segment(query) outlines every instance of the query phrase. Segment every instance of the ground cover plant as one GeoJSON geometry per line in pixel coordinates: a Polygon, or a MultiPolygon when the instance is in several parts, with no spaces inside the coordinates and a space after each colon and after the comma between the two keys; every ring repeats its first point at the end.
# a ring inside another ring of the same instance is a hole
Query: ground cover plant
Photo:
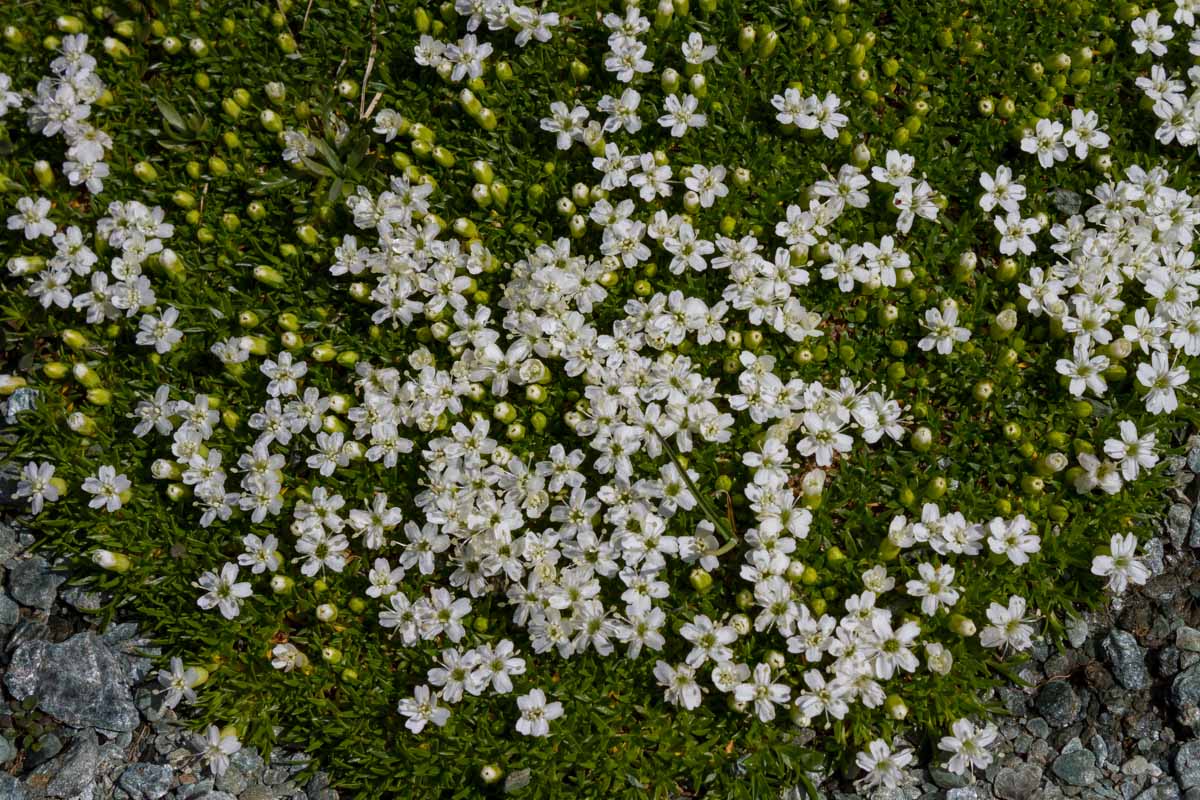
{"type": "Polygon", "coordinates": [[[1160,508],[1162,460],[1196,415],[1191,401],[1200,340],[1193,238],[1200,207],[1189,191],[1200,127],[1194,0],[1153,8],[1074,0],[566,3],[276,2],[7,3],[0,11],[0,204],[4,208],[3,391],[16,413],[18,485],[42,549],[74,560],[112,600],[96,614],[134,613],[165,647],[162,697],[207,734],[198,754],[218,773],[242,744],[302,746],[353,796],[762,797],[838,769],[868,788],[894,785],[914,760],[965,772],[989,764],[994,686],[1007,682],[1036,637],[1058,638],[1068,614],[1148,577],[1137,547],[1160,508]]]}

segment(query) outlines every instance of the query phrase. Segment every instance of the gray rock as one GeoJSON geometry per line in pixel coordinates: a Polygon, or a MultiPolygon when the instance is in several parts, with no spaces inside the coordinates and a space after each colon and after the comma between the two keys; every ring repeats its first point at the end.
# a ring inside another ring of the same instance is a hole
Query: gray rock
{"type": "Polygon", "coordinates": [[[132,731],[140,720],[128,685],[128,669],[125,661],[91,631],[75,635],[63,643],[24,642],[14,653],[4,680],[9,692],[18,700],[37,696],[39,707],[45,712],[74,727],[94,727],[116,731],[132,731]]]}
{"type": "Polygon", "coordinates": [[[1080,749],[1064,753],[1054,760],[1051,768],[1054,774],[1062,780],[1072,786],[1089,786],[1100,777],[1100,773],[1096,766],[1095,754],[1085,749],[1080,749]]]}
{"type": "Polygon", "coordinates": [[[16,425],[18,414],[36,408],[39,402],[40,394],[38,390],[28,387],[20,387],[11,394],[6,404],[5,421],[8,425],[16,425]]]}
{"type": "Polygon", "coordinates": [[[1186,790],[1195,787],[1200,787],[1200,740],[1193,740],[1182,745],[1176,755],[1174,762],[1175,773],[1182,788],[1186,790]]]}
{"type": "Polygon", "coordinates": [[[1200,502],[1193,509],[1192,513],[1190,534],[1188,540],[1188,546],[1195,548],[1200,547],[1200,502]]]}
{"type": "Polygon", "coordinates": [[[66,576],[59,572],[54,572],[47,561],[39,556],[20,561],[11,565],[9,573],[9,587],[12,598],[23,605],[44,610],[50,610],[57,595],[58,587],[66,580],[66,576]]]}
{"type": "Polygon", "coordinates": [[[1179,800],[1180,796],[1180,791],[1178,786],[1173,780],[1167,779],[1160,782],[1146,789],[1136,796],[1135,800],[1179,800]]]}
{"type": "Polygon", "coordinates": [[[52,732],[41,735],[36,742],[36,748],[27,753],[25,763],[27,767],[37,766],[52,759],[62,751],[63,743],[59,736],[52,732]]]}
{"type": "Polygon", "coordinates": [[[79,611],[87,613],[98,611],[105,604],[105,597],[101,592],[88,591],[80,586],[68,586],[61,591],[58,599],[79,611]]]}
{"type": "Polygon", "coordinates": [[[15,747],[7,737],[0,736],[0,765],[8,764],[11,761],[19,754],[15,747]]]}
{"type": "Polygon", "coordinates": [[[984,797],[976,786],[967,786],[959,788],[952,788],[947,791],[945,796],[945,800],[983,800],[984,797]]]}
{"type": "Polygon", "coordinates": [[[1180,712],[1189,707],[1195,707],[1200,701],[1200,662],[1178,674],[1171,685],[1171,701],[1180,712]]]}
{"type": "Polygon", "coordinates": [[[6,563],[23,548],[19,540],[18,531],[4,520],[0,519],[0,563],[6,563]]]}
{"type": "Polygon", "coordinates": [[[1188,505],[1181,503],[1175,503],[1168,510],[1164,523],[1164,529],[1176,549],[1181,549],[1184,539],[1188,536],[1192,515],[1192,510],[1188,505]]]}
{"type": "Polygon", "coordinates": [[[1066,632],[1070,645],[1074,648],[1080,648],[1087,639],[1089,632],[1089,626],[1087,621],[1081,617],[1069,617],[1066,623],[1066,632]]]}
{"type": "Polygon", "coordinates": [[[239,800],[275,800],[283,795],[277,795],[275,790],[271,787],[261,783],[250,785],[239,797],[239,800]]]}
{"type": "Polygon", "coordinates": [[[1046,684],[1038,694],[1036,704],[1038,710],[1050,725],[1056,728],[1062,728],[1072,723],[1079,714],[1081,707],[1081,702],[1078,696],[1070,684],[1062,680],[1055,680],[1046,684]]]}
{"type": "Polygon", "coordinates": [[[939,787],[945,789],[952,789],[966,786],[970,781],[970,776],[957,774],[935,766],[929,769],[932,781],[939,787]]]}
{"type": "Polygon", "coordinates": [[[1135,637],[1126,631],[1113,629],[1103,641],[1102,647],[1107,658],[1111,665],[1114,678],[1127,689],[1137,691],[1144,689],[1149,685],[1150,677],[1145,662],[1145,651],[1139,646],[1135,637]]]}
{"type": "Polygon", "coordinates": [[[1179,649],[1191,652],[1200,652],[1200,630],[1193,628],[1184,626],[1179,628],[1176,632],[1176,645],[1179,649]]]}
{"type": "Polygon", "coordinates": [[[89,728],[81,732],[73,739],[71,747],[59,756],[34,770],[26,780],[32,786],[43,785],[48,796],[58,798],[73,798],[86,793],[90,793],[90,787],[94,787],[99,759],[99,746],[95,731],[89,728]]]}
{"type": "Polygon", "coordinates": [[[20,609],[16,602],[15,602],[5,594],[0,593],[0,625],[16,625],[20,618],[20,609]]]}
{"type": "Polygon", "coordinates": [[[194,800],[237,800],[236,796],[228,793],[228,792],[216,790],[217,791],[210,791],[201,795],[194,796],[194,800]]]}
{"type": "Polygon", "coordinates": [[[1042,773],[1041,769],[1031,764],[1024,764],[1014,768],[1003,768],[996,775],[993,785],[994,795],[1002,800],[1025,800],[1034,796],[1041,783],[1042,773]]]}
{"type": "Polygon", "coordinates": [[[250,782],[244,772],[236,766],[231,763],[224,773],[216,778],[216,788],[221,791],[235,795],[239,794],[249,787],[250,782]]]}
{"type": "Polygon", "coordinates": [[[122,772],[118,781],[118,786],[130,795],[133,800],[157,800],[170,792],[174,777],[174,770],[168,765],[140,763],[131,765],[122,772]]]}
{"type": "Polygon", "coordinates": [[[1076,192],[1062,188],[1056,188],[1051,191],[1051,198],[1057,209],[1068,216],[1076,214],[1080,211],[1083,199],[1081,195],[1076,192]]]}
{"type": "Polygon", "coordinates": [[[23,786],[15,777],[6,773],[0,772],[0,800],[26,800],[27,795],[23,786]]]}

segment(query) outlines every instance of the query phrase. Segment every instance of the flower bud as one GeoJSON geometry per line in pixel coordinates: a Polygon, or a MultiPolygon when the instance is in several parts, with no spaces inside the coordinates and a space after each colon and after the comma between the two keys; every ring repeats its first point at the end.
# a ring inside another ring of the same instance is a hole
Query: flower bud
{"type": "Polygon", "coordinates": [[[786,656],[778,650],[769,650],[765,653],[764,662],[775,672],[782,670],[786,667],[786,656]]]}
{"type": "Polygon", "coordinates": [[[677,93],[680,87],[681,81],[681,77],[679,73],[672,68],[667,68],[662,72],[661,79],[661,86],[664,93],[669,95],[677,93]]]}
{"type": "Polygon", "coordinates": [[[331,664],[338,664],[342,659],[342,653],[340,649],[330,646],[325,646],[321,651],[323,660],[331,664]]]}
{"type": "Polygon", "coordinates": [[[318,606],[316,610],[317,619],[325,623],[332,622],[336,619],[338,612],[336,605],[329,603],[325,603],[318,606]]]}
{"type": "Polygon", "coordinates": [[[711,590],[713,584],[713,580],[711,574],[703,568],[698,567],[691,570],[689,577],[689,581],[693,589],[701,594],[705,594],[711,590]]]}
{"type": "Polygon", "coordinates": [[[128,556],[103,549],[98,549],[93,552],[91,557],[94,564],[106,570],[121,573],[127,572],[131,568],[132,564],[128,556]]]}
{"type": "Polygon", "coordinates": [[[278,594],[285,594],[290,592],[294,585],[294,580],[285,575],[277,574],[272,576],[270,582],[270,586],[273,593],[278,594]]]}
{"type": "Polygon", "coordinates": [[[497,783],[502,779],[504,772],[500,766],[495,764],[487,764],[482,767],[480,771],[480,778],[483,783],[487,785],[493,785],[497,783]]]}
{"type": "Polygon", "coordinates": [[[750,619],[746,614],[739,613],[732,615],[729,619],[729,624],[739,636],[744,636],[750,633],[752,629],[752,623],[750,619]]]}
{"type": "Polygon", "coordinates": [[[897,721],[905,719],[908,713],[908,707],[900,696],[895,694],[891,694],[886,697],[884,705],[885,711],[890,718],[897,721]]]}
{"type": "Polygon", "coordinates": [[[166,459],[159,458],[154,461],[151,466],[151,473],[154,478],[162,480],[179,480],[183,474],[177,462],[166,459]]]}
{"type": "Polygon", "coordinates": [[[965,637],[973,636],[976,632],[976,624],[969,618],[959,614],[951,614],[949,621],[949,629],[960,636],[965,637]]]}

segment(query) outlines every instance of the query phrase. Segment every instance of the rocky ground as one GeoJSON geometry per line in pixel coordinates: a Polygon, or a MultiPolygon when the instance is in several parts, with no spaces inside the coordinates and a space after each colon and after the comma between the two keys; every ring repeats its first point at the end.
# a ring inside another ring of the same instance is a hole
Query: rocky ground
{"type": "MultiPolygon", "coordinates": [[[[1056,800],[1066,798],[1121,800],[1200,800],[1200,504],[1200,439],[1194,439],[1188,455],[1170,465],[1177,479],[1166,517],[1147,549],[1154,578],[1101,612],[1070,622],[1066,650],[1039,644],[1019,675],[1029,686],[1003,688],[998,698],[1012,715],[1000,721],[994,763],[980,774],[964,778],[935,768],[912,771],[901,789],[877,791],[869,800],[1056,800]]],[[[172,710],[161,707],[150,659],[159,652],[127,621],[100,631],[87,611],[100,606],[102,598],[69,585],[64,571],[29,551],[34,536],[22,525],[14,504],[15,472],[0,470],[0,786],[0,800],[104,800],[108,798],[202,800],[332,800],[338,796],[323,773],[302,781],[307,761],[301,756],[276,750],[267,761],[251,747],[234,755],[230,770],[214,782],[198,760],[198,738],[181,725],[172,710]]],[[[828,780],[822,789],[823,800],[859,800],[846,781],[828,780]]],[[[1,421],[11,424],[17,407],[29,399],[9,400],[1,421]]]]}

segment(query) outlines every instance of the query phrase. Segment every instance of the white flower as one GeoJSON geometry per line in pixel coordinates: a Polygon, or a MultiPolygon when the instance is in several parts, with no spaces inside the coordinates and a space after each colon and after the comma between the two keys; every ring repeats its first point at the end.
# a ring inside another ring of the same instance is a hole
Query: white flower
{"type": "Polygon", "coordinates": [[[950,353],[955,342],[964,342],[970,339],[971,335],[969,329],[956,325],[958,313],[957,305],[948,305],[943,311],[935,307],[926,310],[924,319],[921,323],[930,333],[918,341],[918,347],[925,352],[935,348],[939,354],[945,355],[950,353]]]}
{"type": "Polygon", "coordinates": [[[1114,533],[1110,540],[1110,555],[1100,555],[1093,558],[1091,569],[1092,574],[1108,578],[1107,588],[1118,594],[1123,593],[1129,583],[1144,585],[1150,576],[1149,570],[1141,560],[1136,558],[1137,540],[1133,533],[1123,535],[1114,533]]]}
{"type": "Polygon", "coordinates": [[[682,53],[686,62],[695,65],[703,64],[716,56],[718,48],[714,45],[705,45],[701,33],[691,32],[681,48],[682,53]]]}
{"type": "Polygon", "coordinates": [[[999,517],[992,519],[987,526],[989,533],[988,546],[993,553],[1006,555],[1011,563],[1018,566],[1029,562],[1029,554],[1040,551],[1040,537],[1032,532],[1032,525],[1022,514],[1018,514],[1012,521],[1006,521],[999,517]]]}
{"type": "Polygon", "coordinates": [[[304,669],[308,663],[308,658],[294,645],[290,643],[282,643],[273,646],[271,663],[273,668],[287,672],[291,672],[297,668],[304,669]]]}
{"type": "Polygon", "coordinates": [[[1016,650],[1025,650],[1032,646],[1032,638],[1033,628],[1025,623],[1029,620],[1025,618],[1027,603],[1023,597],[1011,595],[1007,608],[993,601],[985,613],[992,624],[983,628],[979,635],[980,643],[983,647],[992,648],[1010,647],[1016,650]]]}
{"type": "Polygon", "coordinates": [[[211,571],[201,574],[197,585],[208,591],[197,600],[199,607],[205,610],[217,607],[224,618],[233,619],[239,615],[242,600],[254,594],[249,582],[237,582],[238,572],[238,565],[227,561],[222,567],[219,575],[211,571]]]}
{"type": "Polygon", "coordinates": [[[1087,157],[1090,148],[1102,149],[1108,146],[1110,139],[1108,134],[1099,129],[1099,118],[1095,111],[1085,111],[1075,108],[1071,115],[1071,128],[1064,134],[1063,141],[1067,147],[1074,147],[1076,157],[1082,159],[1087,157]]]}
{"type": "Polygon", "coordinates": [[[131,487],[131,481],[123,474],[117,474],[114,467],[110,465],[104,465],[98,468],[97,475],[86,477],[82,484],[82,488],[95,496],[89,501],[89,507],[97,509],[102,508],[108,512],[114,512],[121,508],[123,502],[120,495],[131,487]]]}
{"type": "Polygon", "coordinates": [[[712,206],[716,198],[728,196],[728,189],[723,181],[726,175],[726,168],[719,164],[710,168],[700,164],[696,164],[691,167],[691,173],[684,181],[687,188],[696,192],[700,200],[701,207],[708,208],[712,206]]]}
{"type": "Polygon", "coordinates": [[[990,212],[994,207],[998,206],[1007,213],[1014,214],[1019,212],[1019,203],[1026,198],[1026,190],[1023,185],[1014,181],[1011,169],[1003,164],[997,167],[994,177],[984,172],[980,176],[979,181],[986,193],[979,198],[979,205],[986,212],[990,212]]]}
{"type": "Polygon", "coordinates": [[[1151,354],[1151,362],[1139,364],[1136,374],[1139,382],[1150,390],[1145,397],[1145,406],[1150,413],[1157,414],[1174,412],[1178,406],[1175,388],[1186,385],[1189,377],[1187,368],[1182,365],[1172,368],[1165,353],[1156,351],[1151,354]]]}
{"type": "Polygon", "coordinates": [[[195,668],[191,667],[184,669],[181,658],[173,657],[170,661],[170,668],[158,671],[157,678],[159,683],[163,688],[164,696],[162,702],[165,708],[175,708],[182,699],[186,699],[190,703],[195,702],[196,696],[194,689],[201,681],[201,673],[195,668]]]}
{"type": "Polygon", "coordinates": [[[856,754],[856,762],[858,767],[867,773],[858,783],[870,789],[881,785],[894,790],[898,787],[903,777],[902,769],[912,762],[914,754],[910,748],[899,748],[894,751],[883,739],[875,739],[869,743],[866,750],[856,754]]]}
{"type": "Polygon", "coordinates": [[[376,133],[384,136],[386,142],[390,142],[398,135],[405,125],[405,121],[400,112],[389,108],[379,109],[375,115],[374,120],[375,126],[372,130],[376,133]]]}
{"type": "Polygon", "coordinates": [[[30,498],[30,509],[33,514],[38,514],[42,511],[44,502],[53,502],[59,500],[59,490],[51,481],[55,472],[55,466],[48,462],[30,462],[25,464],[17,484],[15,496],[19,498],[30,498]]]}
{"type": "Polygon", "coordinates": [[[1155,56],[1162,56],[1167,54],[1167,48],[1164,43],[1171,40],[1174,34],[1172,29],[1168,24],[1159,25],[1160,15],[1158,9],[1151,9],[1145,16],[1134,19],[1131,24],[1135,37],[1133,43],[1134,51],[1142,55],[1148,51],[1155,56]]]}
{"type": "Polygon", "coordinates": [[[946,565],[936,567],[929,563],[921,563],[918,567],[920,579],[906,582],[906,590],[910,596],[921,598],[921,608],[924,614],[932,616],[942,606],[950,608],[959,600],[959,593],[953,586],[955,571],[953,567],[946,565]]]}
{"type": "Polygon", "coordinates": [[[1151,432],[1139,437],[1133,421],[1119,421],[1120,439],[1107,439],[1104,444],[1104,453],[1120,464],[1123,478],[1128,482],[1136,479],[1141,469],[1149,469],[1156,465],[1159,459],[1155,450],[1157,442],[1155,433],[1151,432]]]}
{"type": "Polygon", "coordinates": [[[727,646],[737,640],[737,635],[733,628],[726,625],[716,626],[707,615],[696,615],[691,622],[683,624],[679,634],[694,646],[686,659],[686,663],[693,668],[697,668],[710,659],[718,663],[729,661],[733,658],[733,651],[727,646]]]}
{"type": "Polygon", "coordinates": [[[1108,368],[1110,362],[1108,356],[1091,354],[1088,340],[1076,339],[1072,359],[1058,359],[1056,366],[1056,372],[1069,378],[1069,391],[1072,396],[1079,397],[1088,389],[1098,396],[1103,396],[1108,389],[1102,373],[1108,368]]]}
{"type": "Polygon", "coordinates": [[[438,704],[438,694],[432,693],[428,685],[420,685],[415,688],[413,697],[402,699],[398,705],[398,712],[408,718],[404,726],[413,733],[420,733],[428,723],[432,722],[436,727],[444,727],[450,715],[450,710],[438,704]]]}
{"type": "Polygon", "coordinates": [[[527,694],[517,698],[517,704],[522,714],[516,723],[516,730],[525,735],[539,737],[549,736],[549,722],[564,715],[562,704],[556,701],[548,703],[544,691],[536,687],[527,694]]]}
{"type": "Polygon", "coordinates": [[[20,197],[15,205],[17,213],[7,217],[7,226],[9,230],[21,230],[28,241],[41,237],[53,237],[57,229],[55,223],[47,219],[52,205],[49,199],[40,197],[35,200],[29,197],[20,197]]]}
{"type": "Polygon", "coordinates": [[[706,115],[697,112],[698,104],[697,98],[690,94],[686,94],[681,98],[677,95],[668,95],[664,101],[665,113],[657,119],[660,125],[670,129],[670,134],[674,137],[682,137],[689,128],[695,128],[704,127],[708,121],[706,115]]]}
{"type": "Polygon", "coordinates": [[[757,717],[764,722],[769,722],[775,718],[776,711],[775,706],[787,703],[791,693],[790,687],[772,681],[770,665],[760,662],[754,669],[750,681],[738,684],[734,690],[734,697],[738,702],[747,703],[753,702],[757,717]]]}
{"type": "Polygon", "coordinates": [[[943,737],[938,744],[940,750],[953,754],[947,763],[947,770],[960,775],[973,768],[984,769],[992,762],[993,756],[989,748],[998,736],[998,729],[990,723],[981,728],[977,727],[967,719],[959,719],[952,724],[952,735],[943,737]]]}
{"type": "Polygon", "coordinates": [[[1033,133],[1022,138],[1020,145],[1024,152],[1036,154],[1042,167],[1048,169],[1054,166],[1055,162],[1065,161],[1069,152],[1062,141],[1064,128],[1062,123],[1046,119],[1038,119],[1033,133]]]}
{"type": "Polygon", "coordinates": [[[168,307],[159,318],[150,314],[143,315],[139,323],[139,329],[135,340],[137,344],[145,346],[153,346],[157,353],[164,354],[170,351],[183,337],[183,333],[174,327],[180,314],[175,307],[168,307]]]}
{"type": "Polygon", "coordinates": [[[242,745],[235,734],[224,734],[214,725],[210,725],[205,738],[201,756],[214,775],[221,776],[226,772],[230,764],[230,757],[241,749],[242,745]]]}
{"type": "Polygon", "coordinates": [[[666,687],[665,696],[668,702],[690,710],[699,706],[702,698],[701,690],[695,679],[695,670],[686,664],[680,664],[673,667],[666,662],[658,660],[654,669],[654,675],[660,685],[666,687]]]}

